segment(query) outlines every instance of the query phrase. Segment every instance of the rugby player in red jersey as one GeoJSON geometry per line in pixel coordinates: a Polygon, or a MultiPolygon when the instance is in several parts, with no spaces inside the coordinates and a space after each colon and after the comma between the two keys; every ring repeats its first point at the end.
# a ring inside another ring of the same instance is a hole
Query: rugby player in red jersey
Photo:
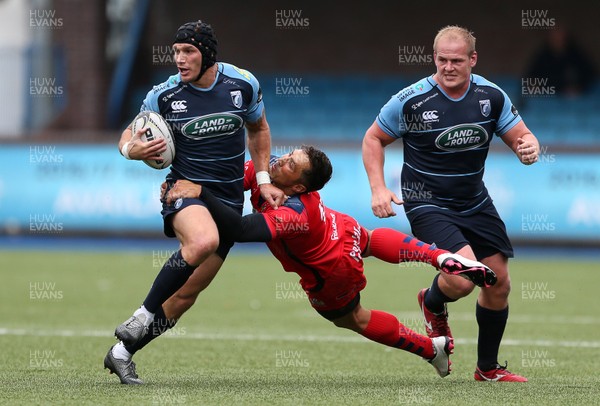
{"type": "MultiPolygon", "coordinates": [[[[328,157],[321,151],[311,146],[305,146],[279,158],[272,158],[269,173],[273,184],[285,192],[288,197],[285,203],[276,210],[260,196],[252,160],[245,164],[244,188],[251,191],[251,202],[256,213],[243,217],[215,198],[205,187],[180,179],[164,196],[165,204],[176,204],[180,199],[202,197],[221,232],[236,242],[265,241],[273,254],[281,263],[285,271],[297,273],[301,277],[300,282],[313,308],[321,315],[339,327],[352,330],[373,341],[419,355],[432,364],[442,378],[450,373],[450,356],[454,345],[451,337],[429,338],[406,327],[393,315],[384,311],[366,309],[360,305],[360,292],[367,285],[364,273],[363,258],[371,255],[390,263],[415,260],[428,263],[443,272],[461,276],[480,286],[486,287],[496,283],[495,273],[484,265],[425,243],[398,231],[384,228],[368,230],[350,216],[333,210],[324,205],[318,192],[331,178],[332,168],[328,157]]],[[[175,295],[168,300],[177,300],[175,295]]]]}

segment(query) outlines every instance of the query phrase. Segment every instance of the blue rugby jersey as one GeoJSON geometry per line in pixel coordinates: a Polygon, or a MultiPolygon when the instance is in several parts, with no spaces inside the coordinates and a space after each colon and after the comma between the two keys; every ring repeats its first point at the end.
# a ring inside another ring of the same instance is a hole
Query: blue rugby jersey
{"type": "Polygon", "coordinates": [[[181,81],[179,74],[171,76],[164,82],[154,87],[147,95],[141,107],[140,111],[151,110],[157,112],[165,118],[173,130],[176,152],[167,180],[186,179],[205,186],[225,203],[237,208],[242,208],[244,199],[243,194],[244,167],[246,146],[245,137],[245,123],[258,121],[264,110],[259,83],[251,73],[227,63],[218,62],[218,70],[215,81],[210,88],[202,89],[181,81]]]}
{"type": "Polygon", "coordinates": [[[404,163],[401,176],[401,186],[406,214],[431,210],[450,209],[465,213],[478,210],[490,198],[483,182],[484,167],[493,133],[502,136],[519,122],[521,118],[506,93],[493,83],[478,75],[472,74],[468,91],[459,99],[450,98],[430,76],[405,88],[391,98],[382,108],[376,120],[379,127],[391,137],[402,138],[404,149],[404,163]]]}

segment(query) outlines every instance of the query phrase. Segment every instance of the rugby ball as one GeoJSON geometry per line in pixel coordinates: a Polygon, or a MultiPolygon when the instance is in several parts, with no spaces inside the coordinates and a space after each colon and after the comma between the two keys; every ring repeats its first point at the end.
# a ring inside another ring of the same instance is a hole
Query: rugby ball
{"type": "Polygon", "coordinates": [[[145,142],[161,138],[165,139],[167,148],[161,155],[162,159],[158,160],[144,160],[144,163],[153,168],[158,169],[163,169],[170,166],[175,156],[175,148],[174,137],[170,126],[162,116],[153,111],[143,111],[136,116],[132,123],[132,131],[134,134],[140,129],[145,129],[145,133],[141,136],[141,140],[145,142]]]}

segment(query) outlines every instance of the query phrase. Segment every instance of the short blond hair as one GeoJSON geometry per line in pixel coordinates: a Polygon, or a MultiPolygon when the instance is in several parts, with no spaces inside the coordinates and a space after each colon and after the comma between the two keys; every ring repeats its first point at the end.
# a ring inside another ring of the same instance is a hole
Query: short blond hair
{"type": "Polygon", "coordinates": [[[434,40],[433,47],[434,52],[437,52],[437,46],[439,39],[443,37],[447,37],[450,39],[460,39],[464,41],[467,45],[468,49],[468,54],[471,55],[475,52],[476,40],[472,32],[465,28],[455,25],[448,25],[439,30],[434,40]]]}

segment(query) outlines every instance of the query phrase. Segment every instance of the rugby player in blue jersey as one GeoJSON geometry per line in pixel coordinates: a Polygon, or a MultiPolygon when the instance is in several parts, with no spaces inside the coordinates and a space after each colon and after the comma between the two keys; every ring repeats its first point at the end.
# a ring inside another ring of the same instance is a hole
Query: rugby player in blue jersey
{"type": "MultiPolygon", "coordinates": [[[[382,218],[396,215],[391,203],[403,205],[414,236],[423,241],[482,262],[497,273],[498,280],[496,285],[480,289],[476,307],[476,318],[479,326],[477,364],[474,376],[477,381],[528,381],[525,377],[510,372],[498,363],[498,352],[508,317],[508,299],[510,288],[508,258],[513,257],[513,250],[504,225],[498,214],[483,182],[484,165],[494,133],[516,154],[521,163],[529,165],[538,161],[539,143],[527,127],[504,91],[484,78],[471,72],[477,61],[474,36],[466,29],[456,26],[447,26],[439,31],[433,44],[436,73],[405,88],[391,98],[383,107],[363,139],[363,160],[372,191],[372,209],[375,216],[382,218]],[[387,187],[383,176],[384,148],[399,138],[403,140],[404,163],[401,178],[402,201],[387,187]]],[[[430,337],[451,336],[446,305],[470,294],[475,287],[470,281],[450,275],[438,274],[430,287],[419,292],[418,301],[424,315],[426,330],[430,337]]]]}
{"type": "MultiPolygon", "coordinates": [[[[224,203],[241,213],[243,205],[244,169],[247,129],[248,149],[256,168],[256,179],[262,197],[275,208],[284,202],[285,194],[271,184],[268,172],[270,153],[270,131],[265,115],[259,83],[250,72],[216,60],[217,50],[217,39],[211,26],[201,21],[185,23],[177,30],[173,44],[174,58],[179,72],[153,88],[147,95],[141,107],[142,111],[151,110],[159,113],[172,126],[177,153],[165,181],[171,187],[179,178],[203,185],[224,203]]],[[[170,237],[177,237],[181,246],[164,264],[141,307],[127,320],[116,328],[115,334],[121,341],[110,349],[104,361],[105,368],[118,375],[122,383],[135,384],[140,383],[131,358],[133,354],[172,325],[185,309],[179,309],[179,315],[161,305],[184,284],[191,297],[191,305],[197,294],[209,284],[219,270],[233,243],[221,237],[214,221],[202,200],[193,198],[163,205],[164,233],[170,237]]],[[[132,135],[131,126],[123,131],[118,147],[125,158],[138,160],[157,159],[166,146],[164,139],[144,142],[140,139],[143,129],[132,135]]]]}

